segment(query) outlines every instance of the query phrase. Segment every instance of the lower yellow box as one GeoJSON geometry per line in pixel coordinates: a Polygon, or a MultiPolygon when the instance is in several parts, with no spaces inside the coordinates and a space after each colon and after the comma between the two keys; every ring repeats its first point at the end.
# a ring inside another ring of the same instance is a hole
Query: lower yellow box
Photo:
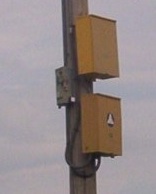
{"type": "Polygon", "coordinates": [[[121,108],[120,99],[115,97],[108,96],[100,94],[87,94],[82,96],[81,101],[81,116],[82,138],[82,149],[83,153],[94,153],[99,154],[103,156],[110,156],[112,157],[117,156],[121,156],[122,154],[122,145],[121,124],[121,108]]]}

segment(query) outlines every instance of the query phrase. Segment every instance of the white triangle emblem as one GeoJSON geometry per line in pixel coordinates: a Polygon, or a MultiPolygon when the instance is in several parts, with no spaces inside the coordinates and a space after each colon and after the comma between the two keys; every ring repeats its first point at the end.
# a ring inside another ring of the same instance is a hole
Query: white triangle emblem
{"type": "Polygon", "coordinates": [[[108,126],[113,127],[114,125],[114,117],[112,113],[109,113],[107,117],[107,122],[108,126]]]}

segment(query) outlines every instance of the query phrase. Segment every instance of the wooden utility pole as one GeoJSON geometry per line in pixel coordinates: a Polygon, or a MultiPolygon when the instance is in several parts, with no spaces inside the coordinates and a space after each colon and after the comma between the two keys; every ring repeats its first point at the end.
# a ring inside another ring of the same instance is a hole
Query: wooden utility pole
{"type": "Polygon", "coordinates": [[[82,154],[81,143],[81,132],[80,99],[82,94],[89,93],[93,93],[93,88],[92,81],[87,80],[77,77],[77,58],[76,49],[75,26],[75,21],[77,16],[83,16],[88,14],[88,0],[62,0],[63,31],[64,49],[64,66],[73,69],[73,75],[74,79],[73,80],[75,99],[74,98],[75,103],[69,104],[71,105],[66,106],[66,124],[67,134],[66,132],[67,138],[67,148],[72,143],[72,163],[73,165],[69,165],[70,173],[70,194],[96,194],[96,173],[93,173],[91,177],[82,176],[78,176],[80,175],[78,171],[74,170],[73,166],[78,166],[76,167],[83,166],[83,164],[85,169],[85,173],[88,174],[93,171],[94,166],[95,168],[95,163],[94,159],[88,167],[84,165],[88,161],[88,157],[82,154]],[[72,142],[75,135],[74,144],[72,142]]]}

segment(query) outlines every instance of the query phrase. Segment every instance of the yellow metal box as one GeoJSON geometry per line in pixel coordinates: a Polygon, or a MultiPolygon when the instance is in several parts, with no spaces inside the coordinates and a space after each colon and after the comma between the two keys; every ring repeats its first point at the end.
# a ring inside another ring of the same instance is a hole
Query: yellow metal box
{"type": "Polygon", "coordinates": [[[82,147],[83,153],[97,153],[104,156],[109,156],[111,157],[118,156],[122,155],[122,148],[121,127],[121,114],[120,99],[115,97],[112,97],[100,94],[87,94],[82,96],[81,101],[81,116],[82,138],[82,147]]]}
{"type": "Polygon", "coordinates": [[[104,79],[116,77],[119,77],[118,58],[117,46],[116,27],[116,22],[113,20],[108,19],[97,16],[91,15],[87,16],[78,17],[76,21],[76,32],[77,46],[78,68],[78,74],[81,75],[86,75],[86,76],[94,79],[98,78],[100,79],[104,79]]]}

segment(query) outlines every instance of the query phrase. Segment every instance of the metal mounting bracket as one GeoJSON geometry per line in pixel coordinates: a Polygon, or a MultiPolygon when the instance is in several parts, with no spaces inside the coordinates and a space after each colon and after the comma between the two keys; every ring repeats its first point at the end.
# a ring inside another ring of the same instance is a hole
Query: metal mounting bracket
{"type": "Polygon", "coordinates": [[[62,106],[66,106],[70,103],[74,103],[76,99],[75,100],[73,85],[73,76],[72,69],[65,66],[60,68],[59,68],[55,70],[56,78],[56,83],[57,99],[57,104],[60,109],[62,106]]]}

